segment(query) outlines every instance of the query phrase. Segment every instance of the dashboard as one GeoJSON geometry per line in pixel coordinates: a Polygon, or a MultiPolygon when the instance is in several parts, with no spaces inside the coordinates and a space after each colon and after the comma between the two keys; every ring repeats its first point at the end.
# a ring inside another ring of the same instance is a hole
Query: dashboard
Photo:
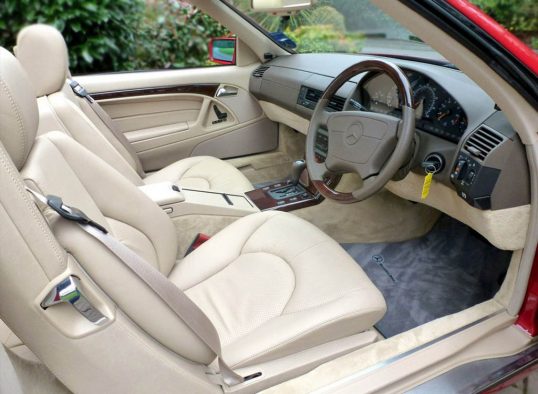
{"type": "MultiPolygon", "coordinates": [[[[424,74],[416,71],[404,69],[414,93],[414,97],[416,116],[416,128],[456,143],[457,143],[465,132],[468,124],[466,114],[459,102],[439,84],[424,74]]],[[[358,109],[357,104],[364,106],[365,110],[401,117],[401,108],[399,92],[392,80],[385,74],[375,74],[368,77],[361,83],[352,98],[351,105],[358,109]]]]}
{"type": "MultiPolygon", "coordinates": [[[[417,147],[409,167],[416,174],[424,176],[423,162],[435,158],[442,161],[439,172],[435,174],[436,181],[445,185],[471,206],[483,210],[495,210],[528,204],[530,200],[530,185],[525,150],[517,134],[490,97],[468,77],[457,69],[405,59],[392,59],[387,59],[396,64],[406,73],[413,91],[416,120],[415,125],[417,147]]],[[[384,58],[380,56],[339,54],[299,54],[277,58],[256,68],[252,73],[249,83],[250,92],[263,104],[271,105],[266,108],[274,114],[272,118],[306,134],[309,122],[318,101],[329,84],[347,68],[362,60],[384,58]]],[[[326,111],[369,111],[401,117],[399,93],[393,81],[384,74],[369,72],[354,77],[344,84],[329,101],[326,111]]],[[[315,143],[316,158],[321,162],[325,159],[330,141],[328,130],[316,130],[315,143]]]]}

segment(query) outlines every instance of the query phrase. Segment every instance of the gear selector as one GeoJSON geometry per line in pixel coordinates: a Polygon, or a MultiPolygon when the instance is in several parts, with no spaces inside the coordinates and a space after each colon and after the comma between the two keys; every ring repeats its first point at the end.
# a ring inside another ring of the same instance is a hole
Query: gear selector
{"type": "Polygon", "coordinates": [[[306,193],[306,191],[303,186],[299,183],[300,177],[306,166],[305,160],[297,160],[293,162],[292,167],[291,173],[288,182],[283,186],[269,191],[270,196],[276,200],[279,200],[296,197],[306,193]]]}
{"type": "Polygon", "coordinates": [[[288,211],[302,208],[318,204],[322,200],[319,194],[316,193],[312,185],[309,185],[308,177],[303,178],[303,183],[301,183],[301,176],[306,168],[306,164],[304,160],[297,160],[292,163],[290,174],[285,180],[281,179],[267,184],[261,185],[256,189],[246,193],[247,197],[261,210],[279,210],[288,211]]]}
{"type": "Polygon", "coordinates": [[[300,177],[302,173],[306,167],[306,163],[305,160],[295,160],[292,165],[292,169],[290,177],[290,183],[294,185],[298,185],[300,177]]]}

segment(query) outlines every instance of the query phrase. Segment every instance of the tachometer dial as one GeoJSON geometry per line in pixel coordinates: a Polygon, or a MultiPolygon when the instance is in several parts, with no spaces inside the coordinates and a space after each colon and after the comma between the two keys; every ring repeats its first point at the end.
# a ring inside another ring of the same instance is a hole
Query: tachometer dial
{"type": "Polygon", "coordinates": [[[464,131],[467,125],[467,121],[462,109],[460,105],[451,97],[447,97],[440,106],[435,117],[436,120],[439,121],[442,127],[449,130],[457,130],[461,132],[464,131]]]}

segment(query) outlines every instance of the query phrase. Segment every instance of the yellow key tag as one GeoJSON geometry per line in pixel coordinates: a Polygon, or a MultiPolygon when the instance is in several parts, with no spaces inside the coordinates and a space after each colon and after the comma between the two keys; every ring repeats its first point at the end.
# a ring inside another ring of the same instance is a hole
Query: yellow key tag
{"type": "Polygon", "coordinates": [[[429,194],[432,180],[434,173],[432,172],[427,172],[426,176],[425,176],[423,185],[422,190],[421,199],[423,200],[427,198],[429,194]]]}

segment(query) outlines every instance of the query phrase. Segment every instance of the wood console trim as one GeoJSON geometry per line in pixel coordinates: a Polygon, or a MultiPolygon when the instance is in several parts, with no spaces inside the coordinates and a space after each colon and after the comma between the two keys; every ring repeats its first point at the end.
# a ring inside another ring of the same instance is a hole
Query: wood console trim
{"type": "MultiPolygon", "coordinates": [[[[301,185],[306,189],[306,193],[308,193],[309,197],[303,197],[294,201],[287,201],[290,199],[285,199],[283,205],[278,205],[278,201],[269,195],[269,191],[283,187],[287,185],[287,181],[276,181],[272,184],[244,193],[255,205],[260,211],[269,210],[291,211],[316,205],[322,202],[324,199],[323,195],[319,193],[316,187],[310,179],[306,170],[301,174],[300,181],[301,185]]],[[[325,184],[332,188],[336,187],[342,177],[339,175],[335,175],[326,180],[325,184]]]]}
{"type": "Polygon", "coordinates": [[[250,191],[245,193],[248,198],[256,205],[256,207],[262,211],[269,210],[290,211],[315,205],[319,204],[324,199],[318,194],[314,195],[307,189],[308,197],[300,197],[295,201],[290,201],[290,199],[276,200],[269,195],[269,191],[275,189],[285,186],[285,182],[281,183],[276,183],[270,186],[250,191]],[[277,202],[283,202],[280,206],[277,202]]]}

